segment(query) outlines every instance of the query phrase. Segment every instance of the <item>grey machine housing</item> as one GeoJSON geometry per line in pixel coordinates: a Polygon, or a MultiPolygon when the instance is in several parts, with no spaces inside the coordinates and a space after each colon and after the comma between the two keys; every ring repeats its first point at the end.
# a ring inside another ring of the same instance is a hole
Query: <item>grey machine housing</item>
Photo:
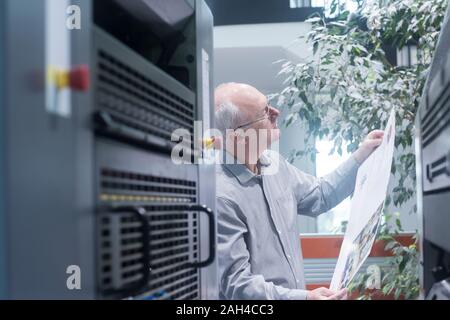
{"type": "MultiPolygon", "coordinates": [[[[81,28],[68,31],[66,24],[60,24],[61,36],[49,37],[48,26],[55,13],[53,0],[4,0],[0,5],[0,299],[217,299],[217,265],[215,257],[215,188],[214,165],[174,164],[171,160],[172,147],[180,141],[172,141],[171,133],[179,127],[193,134],[195,122],[202,120],[214,127],[212,107],[213,17],[203,0],[108,0],[67,0],[66,5],[78,6],[81,20],[81,28]],[[91,76],[89,90],[82,92],[71,90],[68,105],[70,113],[62,114],[48,108],[48,68],[49,42],[61,46],[56,55],[70,52],[70,66],[86,65],[91,76]],[[73,265],[81,271],[80,287],[70,286],[73,265]]],[[[199,160],[203,155],[191,145],[188,152],[191,160],[199,160]]]]}
{"type": "Polygon", "coordinates": [[[422,290],[422,297],[430,299],[450,299],[450,281],[450,216],[449,212],[450,196],[450,40],[450,7],[449,7],[444,21],[439,39],[416,119],[416,156],[418,212],[420,231],[420,279],[422,290]]]}

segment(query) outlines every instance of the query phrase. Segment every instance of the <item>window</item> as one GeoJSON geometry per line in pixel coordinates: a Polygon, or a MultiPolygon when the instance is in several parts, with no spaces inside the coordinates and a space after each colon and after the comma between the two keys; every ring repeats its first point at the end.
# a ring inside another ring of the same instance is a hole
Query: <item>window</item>
{"type": "Polygon", "coordinates": [[[413,45],[406,45],[401,49],[397,49],[397,66],[404,67],[409,67],[414,65],[417,64],[417,46],[413,45]]]}
{"type": "MultiPolygon", "coordinates": [[[[350,206],[351,202],[349,197],[328,212],[321,215],[317,218],[317,233],[341,233],[343,224],[344,224],[348,221],[350,212],[350,206]]],[[[351,156],[343,150],[342,156],[336,153],[329,155],[329,153],[333,146],[333,142],[329,141],[319,140],[316,143],[316,148],[318,151],[316,158],[316,176],[321,177],[331,172],[351,156]]]]}
{"type": "MultiPolygon", "coordinates": [[[[329,9],[330,8],[331,0],[290,0],[290,8],[314,7],[321,7],[329,9]]],[[[341,4],[345,4],[348,10],[352,12],[353,11],[355,11],[357,7],[357,3],[353,0],[341,0],[340,2],[341,4]]]]}
{"type": "Polygon", "coordinates": [[[324,7],[327,0],[290,0],[290,8],[294,8],[313,7],[324,7]]]}
{"type": "MultiPolygon", "coordinates": [[[[290,0],[290,8],[293,9],[297,8],[314,7],[318,7],[325,8],[325,12],[329,13],[330,9],[331,1],[333,0],[290,0]]],[[[346,7],[350,12],[354,12],[357,8],[358,6],[356,1],[352,0],[340,0],[339,2],[340,4],[344,4],[346,7]]]]}
{"type": "Polygon", "coordinates": [[[311,0],[290,0],[290,8],[298,8],[307,7],[311,7],[311,0]]]}

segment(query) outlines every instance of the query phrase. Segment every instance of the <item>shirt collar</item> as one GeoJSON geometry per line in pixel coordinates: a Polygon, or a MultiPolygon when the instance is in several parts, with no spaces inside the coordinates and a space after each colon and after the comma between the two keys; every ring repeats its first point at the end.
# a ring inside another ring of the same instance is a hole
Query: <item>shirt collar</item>
{"type": "MultiPolygon", "coordinates": [[[[227,170],[237,178],[242,185],[248,182],[253,178],[257,176],[252,172],[242,163],[229,153],[223,150],[223,167],[227,170]]],[[[271,160],[265,151],[260,157],[258,161],[261,167],[267,167],[271,165],[271,160]]]]}

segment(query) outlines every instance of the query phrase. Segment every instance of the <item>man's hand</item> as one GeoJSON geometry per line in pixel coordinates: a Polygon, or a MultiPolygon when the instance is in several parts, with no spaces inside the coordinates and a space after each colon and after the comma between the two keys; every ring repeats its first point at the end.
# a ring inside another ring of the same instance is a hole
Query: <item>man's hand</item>
{"type": "Polygon", "coordinates": [[[375,130],[371,132],[370,132],[364,140],[358,149],[355,151],[354,156],[356,160],[359,164],[362,164],[371,154],[382,142],[383,137],[384,133],[382,130],[375,130]]]}
{"type": "Polygon", "coordinates": [[[343,289],[337,292],[324,287],[321,287],[316,289],[307,292],[307,300],[347,300],[348,296],[348,291],[347,289],[343,289]]]}

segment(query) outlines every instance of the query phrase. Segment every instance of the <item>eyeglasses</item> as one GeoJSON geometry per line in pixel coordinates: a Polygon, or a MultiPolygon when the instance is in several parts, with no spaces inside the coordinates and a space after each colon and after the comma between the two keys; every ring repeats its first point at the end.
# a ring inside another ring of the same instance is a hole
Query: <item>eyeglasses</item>
{"type": "Polygon", "coordinates": [[[269,114],[269,105],[266,105],[265,109],[264,107],[264,115],[254,120],[243,124],[239,126],[234,129],[235,130],[245,127],[246,127],[257,122],[267,119],[269,114]]]}

